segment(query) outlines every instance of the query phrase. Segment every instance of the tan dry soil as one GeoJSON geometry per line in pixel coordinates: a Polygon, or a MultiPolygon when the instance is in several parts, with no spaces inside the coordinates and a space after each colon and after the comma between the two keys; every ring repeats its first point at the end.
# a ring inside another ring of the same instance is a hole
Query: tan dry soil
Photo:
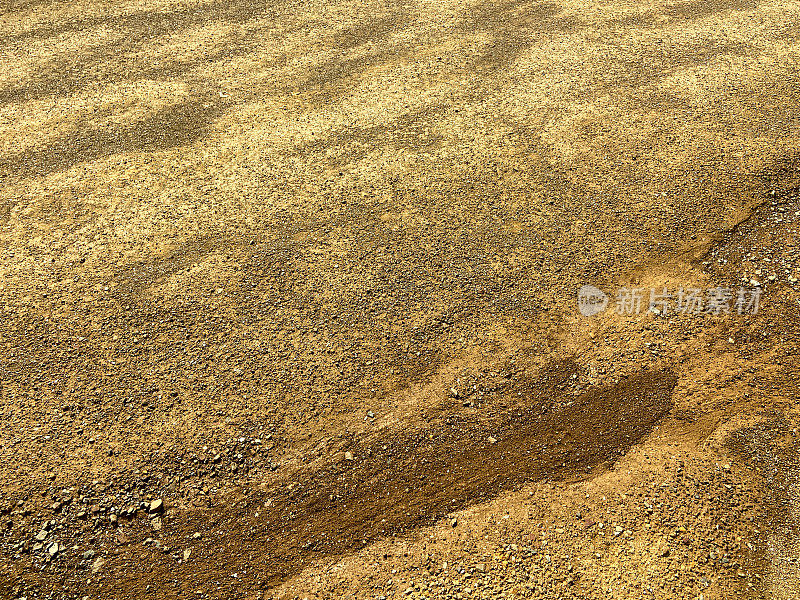
{"type": "Polygon", "coordinates": [[[768,0],[620,1],[311,0],[101,1],[5,0],[0,6],[0,409],[0,596],[11,598],[309,598],[793,599],[800,597],[800,359],[800,3],[768,0]],[[758,314],[614,313],[617,289],[751,287],[755,278],[763,290],[758,314]],[[593,283],[613,296],[608,310],[590,319],[577,313],[576,290],[593,283]]]}

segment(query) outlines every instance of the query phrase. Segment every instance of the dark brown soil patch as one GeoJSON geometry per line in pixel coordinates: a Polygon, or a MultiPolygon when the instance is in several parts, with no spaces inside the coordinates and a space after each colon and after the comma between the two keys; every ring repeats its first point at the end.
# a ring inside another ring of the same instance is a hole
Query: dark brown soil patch
{"type": "Polygon", "coordinates": [[[609,387],[595,388],[581,395],[568,397],[558,390],[573,370],[563,366],[541,382],[548,386],[535,395],[528,389],[529,405],[493,424],[450,417],[428,430],[404,433],[368,444],[354,442],[349,449],[353,460],[341,459],[280,489],[247,492],[240,501],[226,509],[193,513],[169,525],[183,536],[195,531],[206,531],[188,564],[175,566],[174,561],[153,559],[130,561],[113,586],[117,595],[173,578],[176,582],[174,593],[161,587],[160,597],[179,597],[198,589],[215,589],[217,594],[272,586],[293,575],[315,558],[358,550],[374,540],[435,522],[446,514],[492,498],[537,479],[581,479],[594,468],[614,460],[649,433],[670,409],[676,378],[672,372],[649,372],[638,374],[609,387]],[[228,580],[219,574],[229,572],[237,574],[228,580]]]}

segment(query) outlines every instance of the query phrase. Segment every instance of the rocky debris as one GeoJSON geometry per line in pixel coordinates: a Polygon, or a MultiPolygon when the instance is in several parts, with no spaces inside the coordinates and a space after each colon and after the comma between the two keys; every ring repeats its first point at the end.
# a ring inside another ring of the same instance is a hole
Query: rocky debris
{"type": "Polygon", "coordinates": [[[91,570],[92,574],[98,573],[106,563],[105,559],[101,557],[97,557],[94,561],[91,566],[91,570]]]}
{"type": "MultiPolygon", "coordinates": [[[[619,498],[599,498],[594,505],[584,505],[564,519],[548,518],[551,512],[560,513],[545,500],[531,499],[530,513],[544,516],[540,530],[537,521],[515,523],[498,515],[481,533],[479,540],[451,541],[442,560],[443,547],[427,546],[419,560],[390,561],[376,595],[369,595],[360,581],[352,584],[358,598],[464,599],[471,598],[490,600],[515,597],[552,598],[571,600],[612,597],[677,599],[728,596],[742,584],[754,594],[765,588],[758,572],[757,552],[748,550],[746,539],[752,541],[758,511],[748,495],[753,491],[726,466],[687,465],[676,461],[664,479],[652,479],[620,492],[619,498]]],[[[339,588],[341,582],[334,578],[326,585],[339,588]]],[[[457,524],[456,518],[447,518],[446,524],[457,524]]]]}
{"type": "Polygon", "coordinates": [[[489,368],[478,370],[465,370],[461,372],[447,391],[449,397],[462,401],[464,407],[481,407],[486,400],[496,397],[509,387],[518,371],[516,367],[512,364],[500,371],[489,368]]]}
{"type": "MultiPolygon", "coordinates": [[[[618,561],[650,560],[661,577],[676,565],[685,565],[673,587],[688,594],[710,589],[726,589],[730,577],[756,589],[763,587],[755,570],[741,559],[741,544],[732,543],[731,538],[747,539],[756,508],[730,464],[699,471],[677,460],[665,479],[638,488],[624,500],[601,507],[574,506],[568,517],[550,524],[534,539],[529,531],[520,537],[506,531],[504,542],[493,554],[478,553],[447,571],[416,579],[410,597],[497,597],[528,589],[534,597],[596,597],[608,586],[625,586],[617,580],[608,580],[609,556],[618,561]],[[704,508],[702,515],[689,509],[695,504],[704,508]],[[526,569],[536,577],[525,579],[526,569]]],[[[59,513],[49,511],[54,496],[64,498],[62,489],[45,488],[45,493],[4,500],[6,513],[15,515],[3,546],[6,558],[16,564],[47,565],[48,569],[86,574],[101,554],[98,572],[112,552],[126,552],[126,546],[154,551],[156,556],[184,562],[197,558],[196,549],[186,548],[186,540],[203,538],[194,528],[179,533],[165,525],[167,506],[176,506],[168,493],[172,482],[170,474],[149,472],[75,487],[59,513]],[[48,540],[57,540],[57,550],[52,556],[48,540]],[[111,516],[117,516],[116,529],[111,516]]],[[[670,586],[658,588],[656,576],[638,583],[649,585],[664,598],[683,597],[670,586]]],[[[443,524],[458,527],[453,534],[469,534],[470,528],[451,516],[443,524]]],[[[213,495],[211,486],[192,487],[195,498],[213,495]]],[[[241,447],[237,439],[232,457],[235,461],[241,447]]],[[[637,597],[632,590],[628,597],[637,597]]]]}

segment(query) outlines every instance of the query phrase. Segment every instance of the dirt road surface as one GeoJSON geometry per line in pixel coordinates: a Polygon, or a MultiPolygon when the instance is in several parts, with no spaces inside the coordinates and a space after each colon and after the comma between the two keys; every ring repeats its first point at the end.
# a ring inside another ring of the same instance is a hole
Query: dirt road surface
{"type": "Polygon", "coordinates": [[[800,385],[800,3],[768,0],[606,1],[183,0],[99,1],[4,0],[0,13],[0,597],[18,599],[249,599],[404,598],[703,599],[800,598],[800,385]],[[576,294],[584,284],[598,288],[599,315],[581,315],[576,294]]]}

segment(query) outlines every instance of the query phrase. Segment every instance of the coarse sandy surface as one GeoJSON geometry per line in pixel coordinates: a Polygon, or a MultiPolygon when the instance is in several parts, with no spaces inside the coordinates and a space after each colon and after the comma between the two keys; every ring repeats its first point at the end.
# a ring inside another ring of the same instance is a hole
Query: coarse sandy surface
{"type": "Polygon", "coordinates": [[[444,598],[661,599],[800,598],[800,358],[800,2],[764,0],[623,1],[312,0],[101,1],[1,0],[0,22],[0,597],[79,599],[444,598]],[[732,289],[730,310],[648,310],[650,291],[732,289]],[[575,293],[589,283],[611,296],[607,310],[589,318],[579,313],[575,293]],[[642,289],[643,310],[619,313],[615,299],[619,289],[642,289]],[[739,287],[761,291],[759,311],[734,305],[739,287]]]}

